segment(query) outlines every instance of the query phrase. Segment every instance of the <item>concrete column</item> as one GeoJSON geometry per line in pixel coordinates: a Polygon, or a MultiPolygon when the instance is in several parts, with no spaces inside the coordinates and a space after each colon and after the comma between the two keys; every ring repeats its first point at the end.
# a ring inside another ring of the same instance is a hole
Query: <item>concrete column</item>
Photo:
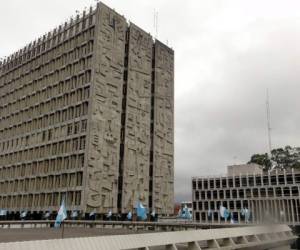
{"type": "Polygon", "coordinates": [[[193,241],[195,242],[189,242],[188,245],[188,249],[193,250],[201,250],[201,249],[197,241],[193,241]]]}
{"type": "Polygon", "coordinates": [[[259,212],[259,220],[261,224],[262,221],[262,201],[260,200],[258,200],[259,212]]]}
{"type": "Polygon", "coordinates": [[[290,216],[289,205],[288,200],[284,200],[284,207],[286,212],[284,213],[286,213],[286,217],[284,218],[286,218],[286,222],[289,222],[290,220],[290,216]]]}
{"type": "Polygon", "coordinates": [[[299,222],[298,211],[298,206],[297,201],[299,200],[295,199],[294,198],[295,203],[294,212],[295,219],[295,223],[298,223],[299,222]]]}
{"type": "Polygon", "coordinates": [[[294,226],[295,224],[295,218],[294,211],[293,200],[291,199],[289,200],[290,204],[291,211],[292,217],[292,222],[294,226]]]}

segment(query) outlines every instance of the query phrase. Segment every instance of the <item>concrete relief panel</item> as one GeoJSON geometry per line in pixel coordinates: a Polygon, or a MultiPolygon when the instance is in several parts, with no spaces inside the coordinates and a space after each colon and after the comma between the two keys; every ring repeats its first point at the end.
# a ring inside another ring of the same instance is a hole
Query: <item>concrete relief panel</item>
{"type": "Polygon", "coordinates": [[[151,105],[151,83],[152,61],[152,48],[153,42],[151,36],[134,25],[130,24],[129,41],[128,66],[127,96],[126,117],[125,138],[124,161],[123,186],[123,194],[122,211],[125,213],[132,209],[135,203],[140,199],[145,205],[148,204],[149,190],[149,171],[150,137],[151,105]]]}
{"type": "Polygon", "coordinates": [[[173,123],[174,117],[174,54],[172,50],[159,42],[160,41],[156,41],[155,46],[155,91],[154,114],[154,163],[153,161],[154,169],[153,168],[154,176],[154,188],[153,192],[155,210],[159,213],[167,214],[173,212],[174,196],[174,127],[173,123]]]}
{"type": "Polygon", "coordinates": [[[126,23],[125,19],[101,3],[97,15],[96,32],[94,70],[93,81],[92,104],[92,111],[90,125],[90,138],[88,157],[88,161],[86,194],[87,212],[95,210],[98,213],[106,213],[111,209],[115,214],[117,211],[117,195],[118,189],[117,185],[118,175],[121,115],[123,72],[125,41],[126,23]]]}

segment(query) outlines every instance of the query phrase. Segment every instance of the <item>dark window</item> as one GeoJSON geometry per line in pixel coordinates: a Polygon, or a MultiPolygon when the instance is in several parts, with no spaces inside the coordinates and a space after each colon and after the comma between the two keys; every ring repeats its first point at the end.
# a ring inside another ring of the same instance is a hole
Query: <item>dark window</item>
{"type": "Polygon", "coordinates": [[[273,197],[274,195],[273,188],[268,188],[268,195],[269,197],[273,197]]]}
{"type": "Polygon", "coordinates": [[[211,201],[210,204],[210,209],[213,210],[215,209],[215,205],[214,201],[211,201]]]}
{"type": "Polygon", "coordinates": [[[241,201],[237,200],[236,203],[236,209],[241,209],[241,201]]]}
{"type": "Polygon", "coordinates": [[[261,188],[260,191],[261,198],[262,197],[266,197],[266,189],[265,188],[261,188]]]}
{"type": "Polygon", "coordinates": [[[235,187],[240,187],[240,178],[239,177],[235,177],[235,187]]]}
{"type": "Polygon", "coordinates": [[[195,202],[193,202],[193,210],[197,210],[197,203],[195,202]]]}
{"type": "Polygon", "coordinates": [[[196,218],[196,221],[200,221],[200,213],[198,212],[196,212],[195,216],[196,216],[195,220],[196,218]]]}
{"type": "Polygon", "coordinates": [[[225,188],[227,187],[227,180],[226,179],[222,179],[222,187],[225,188]]]}
{"type": "Polygon", "coordinates": [[[226,199],[230,199],[231,197],[230,198],[231,194],[230,196],[230,190],[226,190],[225,192],[226,196],[226,199]]]}
{"type": "Polygon", "coordinates": [[[287,180],[287,184],[293,184],[293,178],[291,174],[289,174],[286,176],[287,180]]]}
{"type": "Polygon", "coordinates": [[[195,199],[198,200],[199,200],[199,191],[196,191],[195,194],[195,199]]]}
{"type": "Polygon", "coordinates": [[[289,197],[290,195],[290,188],[289,187],[285,187],[283,190],[284,194],[285,197],[289,197]]]}
{"type": "Polygon", "coordinates": [[[222,190],[221,189],[219,193],[220,199],[224,199],[224,191],[222,190]]]}
{"type": "Polygon", "coordinates": [[[299,194],[299,192],[298,187],[292,187],[292,195],[294,196],[298,196],[299,194]]]}
{"type": "Polygon", "coordinates": [[[251,198],[252,197],[251,190],[252,189],[246,189],[246,198],[251,198]]]}
{"type": "Polygon", "coordinates": [[[254,177],[252,176],[248,178],[249,184],[250,187],[254,186],[254,177]]]}
{"type": "Polygon", "coordinates": [[[198,203],[198,209],[201,210],[203,209],[202,204],[202,202],[200,200],[198,203]]]}
{"type": "Polygon", "coordinates": [[[276,187],[275,191],[276,193],[276,195],[277,197],[281,197],[282,196],[282,192],[281,187],[276,187]]]}
{"type": "Polygon", "coordinates": [[[208,210],[208,202],[206,200],[204,203],[204,209],[207,210],[208,210]]]}
{"type": "Polygon", "coordinates": [[[205,191],[201,191],[201,199],[206,199],[205,195],[205,191]]]}
{"type": "Polygon", "coordinates": [[[247,186],[247,178],[244,178],[243,176],[242,181],[242,186],[245,187],[247,186]]]}
{"type": "Polygon", "coordinates": [[[285,180],[284,175],[279,175],[278,178],[278,183],[281,184],[285,184],[285,180]]]}
{"type": "Polygon", "coordinates": [[[228,206],[227,201],[224,201],[223,204],[224,207],[228,208],[228,206]]]}
{"type": "Polygon", "coordinates": [[[271,185],[277,185],[277,183],[276,176],[271,176],[271,185]]]}
{"type": "Polygon", "coordinates": [[[214,212],[213,215],[214,221],[217,221],[218,219],[219,212],[218,214],[218,212],[214,212]]]}
{"type": "Polygon", "coordinates": [[[213,192],[213,199],[217,199],[218,198],[217,195],[217,191],[215,189],[213,192]]]}
{"type": "Polygon", "coordinates": [[[263,179],[263,185],[269,185],[269,180],[268,176],[264,176],[263,179]]]}
{"type": "Polygon", "coordinates": [[[257,186],[261,186],[261,176],[256,176],[255,178],[256,184],[257,186]]]}
{"type": "Polygon", "coordinates": [[[259,189],[255,188],[253,190],[253,197],[256,198],[260,195],[258,195],[258,190],[259,189]]]}
{"type": "Polygon", "coordinates": [[[234,188],[232,191],[232,198],[237,198],[237,192],[234,188]]]}
{"type": "Polygon", "coordinates": [[[233,179],[231,177],[229,180],[228,178],[229,186],[229,187],[233,187],[233,179]]]}
{"type": "Polygon", "coordinates": [[[207,199],[211,199],[211,191],[207,191],[207,199]]]}
{"type": "Polygon", "coordinates": [[[196,188],[196,181],[194,180],[193,179],[192,184],[193,190],[197,189],[196,188]]]}
{"type": "Polygon", "coordinates": [[[239,196],[240,198],[244,198],[244,191],[245,190],[241,189],[239,191],[239,196]]]}

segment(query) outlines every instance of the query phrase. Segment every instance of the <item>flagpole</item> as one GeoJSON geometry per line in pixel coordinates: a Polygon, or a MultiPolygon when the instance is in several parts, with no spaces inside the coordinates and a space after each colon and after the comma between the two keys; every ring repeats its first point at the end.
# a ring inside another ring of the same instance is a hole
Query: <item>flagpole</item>
{"type": "Polygon", "coordinates": [[[64,221],[62,221],[62,233],[61,237],[63,240],[64,236],[64,221]]]}
{"type": "MultiPolygon", "coordinates": [[[[67,214],[67,197],[68,187],[69,186],[67,186],[65,198],[65,208],[67,214]]],[[[63,240],[64,236],[64,219],[62,222],[62,232],[61,237],[63,240]]],[[[66,184],[68,185],[68,183],[66,184]]]]}

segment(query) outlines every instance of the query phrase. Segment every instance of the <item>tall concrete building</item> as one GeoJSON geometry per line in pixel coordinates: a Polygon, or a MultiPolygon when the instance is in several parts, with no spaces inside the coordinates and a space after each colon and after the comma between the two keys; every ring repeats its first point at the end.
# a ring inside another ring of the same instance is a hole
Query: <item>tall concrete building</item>
{"type": "Polygon", "coordinates": [[[169,214],[173,212],[174,180],[174,51],[132,23],[128,24],[125,18],[103,4],[99,2],[96,7],[79,15],[33,42],[0,63],[0,208],[15,212],[25,210],[33,212],[51,211],[57,210],[62,198],[66,199],[67,209],[104,214],[110,210],[114,213],[126,213],[133,210],[133,206],[139,199],[151,212],[154,208],[158,214],[169,214]]]}
{"type": "Polygon", "coordinates": [[[219,223],[225,220],[221,218],[219,210],[221,205],[228,209],[233,219],[237,223],[286,223],[292,225],[300,224],[300,172],[292,170],[290,171],[283,171],[275,170],[266,174],[255,164],[245,164],[245,165],[228,166],[228,175],[211,177],[195,177],[192,179],[193,201],[193,216],[194,220],[202,223],[219,223]],[[242,209],[248,209],[249,214],[246,219],[242,212],[241,214],[242,209]]]}

